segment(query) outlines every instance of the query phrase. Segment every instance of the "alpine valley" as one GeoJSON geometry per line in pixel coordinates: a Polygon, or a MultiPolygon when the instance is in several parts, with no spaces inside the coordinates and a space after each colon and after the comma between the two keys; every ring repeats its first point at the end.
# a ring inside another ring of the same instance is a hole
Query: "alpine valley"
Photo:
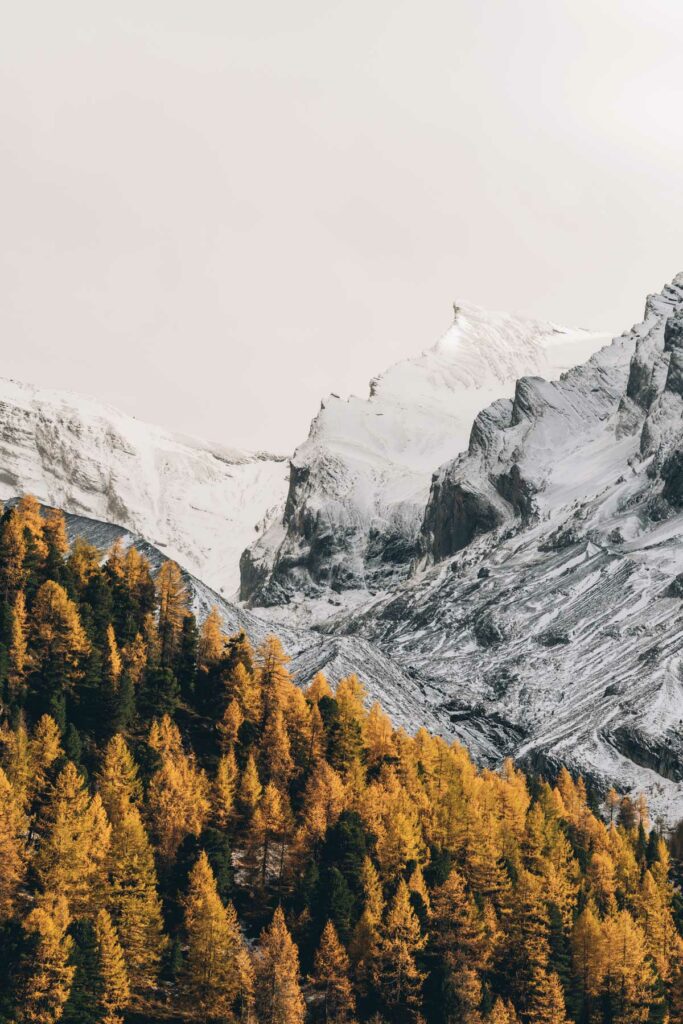
{"type": "Polygon", "coordinates": [[[154,565],[172,557],[184,569],[199,617],[216,604],[228,629],[245,628],[255,640],[277,631],[302,681],[323,670],[333,682],[355,671],[398,724],[413,732],[421,725],[464,742],[479,763],[498,764],[506,755],[552,775],[560,764],[585,775],[601,790],[645,791],[655,814],[672,824],[683,818],[683,543],[683,274],[647,300],[643,321],[616,339],[457,303],[451,327],[434,346],[372,380],[368,399],[326,397],[306,439],[291,456],[247,453],[170,434],[76,395],[43,391],[11,381],[0,381],[0,497],[8,501],[26,492],[68,514],[69,531],[105,547],[117,539],[143,546],[154,565]]]}

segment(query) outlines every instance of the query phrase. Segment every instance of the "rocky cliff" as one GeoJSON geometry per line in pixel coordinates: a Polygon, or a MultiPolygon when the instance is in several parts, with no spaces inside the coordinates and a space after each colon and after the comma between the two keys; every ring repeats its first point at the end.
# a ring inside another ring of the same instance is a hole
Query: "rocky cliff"
{"type": "Polygon", "coordinates": [[[326,628],[371,639],[412,677],[441,693],[432,711],[484,758],[495,760],[508,753],[548,771],[561,762],[605,785],[647,790],[656,810],[671,822],[683,817],[683,402],[680,371],[683,339],[683,274],[648,301],[643,322],[554,383],[536,377],[519,380],[513,400],[496,404],[476,418],[468,452],[441,469],[434,477],[421,535],[422,569],[392,595],[384,595],[357,612],[328,623],[326,628]]]}
{"type": "Polygon", "coordinates": [[[419,550],[420,530],[433,470],[466,447],[475,415],[495,399],[512,393],[518,376],[535,372],[552,378],[589,355],[608,340],[603,336],[563,328],[518,316],[487,312],[471,305],[457,305],[451,327],[437,343],[418,357],[400,362],[372,382],[368,399],[330,397],[324,401],[306,442],[297,449],[291,461],[289,491],[282,519],[274,522],[243,555],[241,597],[253,606],[286,607],[290,618],[323,618],[343,607],[351,607],[405,579],[419,550]]]}

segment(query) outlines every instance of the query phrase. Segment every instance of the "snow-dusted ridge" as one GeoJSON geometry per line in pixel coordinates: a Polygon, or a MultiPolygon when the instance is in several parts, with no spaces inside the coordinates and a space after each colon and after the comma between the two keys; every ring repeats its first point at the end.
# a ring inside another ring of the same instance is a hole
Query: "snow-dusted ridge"
{"type": "Polygon", "coordinates": [[[414,555],[433,470],[466,448],[475,415],[494,400],[512,394],[518,376],[537,373],[552,380],[608,342],[609,335],[572,330],[517,315],[485,311],[471,304],[455,305],[453,323],[435,345],[414,358],[401,361],[372,381],[368,399],[327,397],[313,422],[308,439],[298,447],[291,461],[290,486],[283,518],[274,522],[243,556],[241,597],[253,605],[286,606],[285,619],[325,618],[341,605],[353,606],[406,577],[414,555]]]}
{"type": "Polygon", "coordinates": [[[644,321],[554,383],[535,377],[519,380],[513,400],[499,401],[477,417],[468,451],[436,472],[422,528],[423,572],[361,609],[326,624],[326,630],[361,636],[374,642],[411,677],[441,694],[430,710],[448,730],[457,732],[478,757],[495,761],[507,753],[546,770],[563,763],[605,786],[646,791],[657,814],[670,823],[683,818],[683,300],[683,274],[647,301],[644,321]]]}
{"type": "Polygon", "coordinates": [[[0,500],[28,492],[50,505],[117,524],[143,536],[229,597],[238,589],[238,560],[242,550],[273,515],[281,514],[287,487],[286,457],[242,451],[175,434],[137,420],[93,399],[0,379],[0,500]]]}

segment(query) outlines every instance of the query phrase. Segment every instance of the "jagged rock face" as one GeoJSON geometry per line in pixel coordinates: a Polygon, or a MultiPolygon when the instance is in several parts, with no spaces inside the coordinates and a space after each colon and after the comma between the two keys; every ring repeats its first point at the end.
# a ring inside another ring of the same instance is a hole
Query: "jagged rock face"
{"type": "Polygon", "coordinates": [[[93,400],[74,395],[38,389],[8,380],[0,380],[0,498],[4,500],[29,491],[47,504],[132,529],[230,597],[237,591],[239,553],[256,534],[257,524],[267,525],[276,510],[280,516],[288,483],[286,459],[262,454],[251,454],[171,434],[157,427],[149,426],[93,400]]]}
{"type": "MultiPolygon", "coordinates": [[[[640,436],[640,453],[647,456],[657,450],[659,463],[680,433],[679,353],[682,356],[679,307],[681,287],[679,277],[658,296],[649,297],[644,322],[596,354],[584,365],[568,371],[558,383],[527,377],[517,382],[513,404],[499,403],[478,415],[472,430],[468,452],[442,467],[434,477],[423,523],[420,550],[429,561],[451,556],[478,536],[506,523],[529,523],[543,511],[548,483],[557,476],[557,466],[579,446],[583,451],[590,442],[600,443],[606,421],[616,416],[615,437],[640,436]]],[[[674,462],[670,462],[672,479],[677,476],[674,462]]]]}
{"type": "Polygon", "coordinates": [[[442,695],[432,712],[485,760],[510,754],[546,772],[564,763],[605,786],[647,791],[656,812],[671,822],[683,817],[683,441],[683,402],[671,366],[678,349],[683,308],[683,274],[660,294],[649,298],[644,322],[553,384],[533,379],[518,383],[513,407],[484,411],[473,429],[469,451],[435,475],[423,529],[425,569],[391,594],[324,627],[368,638],[393,657],[406,673],[442,695]],[[517,500],[520,487],[530,504],[517,500]]]}
{"type": "MultiPolygon", "coordinates": [[[[512,391],[519,374],[540,372],[552,377],[584,358],[606,341],[605,336],[561,329],[546,323],[459,306],[452,327],[435,346],[416,358],[400,363],[372,382],[369,399],[326,399],[305,443],[298,448],[291,462],[290,485],[284,516],[245,552],[241,561],[241,597],[253,606],[289,606],[293,614],[324,617],[344,605],[352,605],[405,580],[419,551],[420,529],[434,468],[466,447],[474,416],[483,406],[512,391]]],[[[461,522],[486,514],[469,509],[477,500],[469,494],[461,496],[467,510],[461,522]]],[[[526,500],[514,475],[507,483],[510,492],[526,500]]],[[[472,535],[464,524],[453,543],[467,543],[472,535]]],[[[509,403],[497,403],[488,416],[506,415],[509,403]]],[[[491,527],[497,523],[495,507],[488,505],[491,527]]]]}

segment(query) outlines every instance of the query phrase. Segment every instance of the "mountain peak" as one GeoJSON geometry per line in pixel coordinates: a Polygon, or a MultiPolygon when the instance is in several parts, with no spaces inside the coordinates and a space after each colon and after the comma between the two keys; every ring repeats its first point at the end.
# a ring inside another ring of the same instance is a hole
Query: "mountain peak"
{"type": "Polygon", "coordinates": [[[611,336],[563,329],[549,323],[514,314],[488,311],[466,301],[454,303],[454,321],[433,347],[395,364],[371,380],[369,398],[324,402],[306,440],[294,454],[284,521],[275,523],[242,558],[242,597],[254,603],[285,604],[296,614],[309,615],[312,601],[322,617],[335,611],[342,600],[355,600],[407,573],[413,556],[432,475],[439,465],[467,448],[474,417],[494,400],[513,396],[516,379],[529,373],[553,379],[603,346],[611,336]],[[291,605],[304,601],[298,613],[291,605]]]}

